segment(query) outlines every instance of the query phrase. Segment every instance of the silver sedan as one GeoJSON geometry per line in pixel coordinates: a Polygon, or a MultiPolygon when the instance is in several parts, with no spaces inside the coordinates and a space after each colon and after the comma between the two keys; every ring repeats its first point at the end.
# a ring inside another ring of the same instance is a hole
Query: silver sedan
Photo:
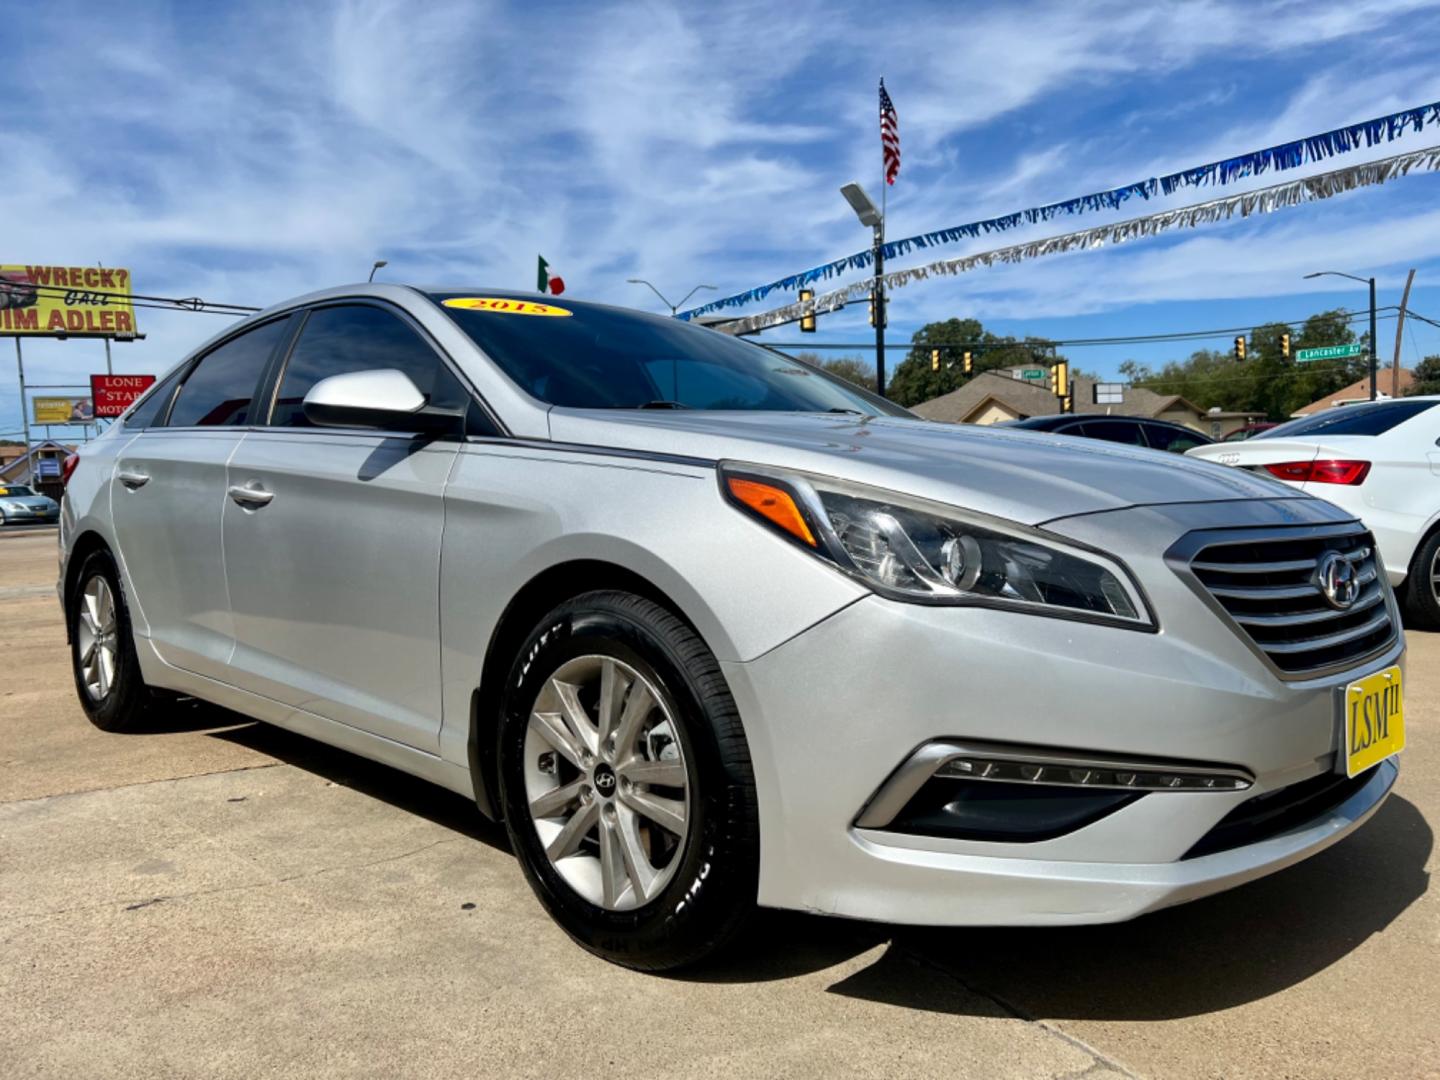
{"type": "Polygon", "coordinates": [[[481,813],[504,821],[520,864],[543,905],[580,945],[624,965],[657,970],[695,961],[723,946],[758,905],[913,924],[1053,924],[1116,921],[1223,889],[1297,862],[1360,826],[1391,790],[1404,741],[1402,632],[1368,532],[1348,513],[1269,479],[1138,448],[930,423],[792,358],[709,329],[605,306],[489,291],[372,285],[329,290],[277,305],[198,348],[78,458],[63,499],[61,581],[80,703],[104,730],[142,729],[167,692],[201,698],[397,767],[474,798],[481,813]]]}

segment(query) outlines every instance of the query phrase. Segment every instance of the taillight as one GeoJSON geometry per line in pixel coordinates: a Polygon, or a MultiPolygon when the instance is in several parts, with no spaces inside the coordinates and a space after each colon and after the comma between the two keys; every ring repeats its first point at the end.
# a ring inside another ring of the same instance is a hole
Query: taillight
{"type": "Polygon", "coordinates": [[[1325,483],[1354,486],[1363,482],[1371,468],[1371,462],[1352,460],[1316,460],[1308,461],[1267,464],[1263,467],[1272,475],[1285,481],[1325,483]]]}
{"type": "Polygon", "coordinates": [[[62,462],[61,472],[62,488],[69,485],[68,483],[80,460],[80,456],[78,452],[69,454],[62,462]]]}

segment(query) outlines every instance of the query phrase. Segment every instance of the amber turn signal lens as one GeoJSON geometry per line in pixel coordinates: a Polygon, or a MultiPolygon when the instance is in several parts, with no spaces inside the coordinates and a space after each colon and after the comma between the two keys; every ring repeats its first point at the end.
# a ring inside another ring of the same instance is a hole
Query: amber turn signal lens
{"type": "Polygon", "coordinates": [[[755,481],[730,476],[726,481],[730,493],[737,501],[811,547],[817,546],[814,536],[791,495],[784,489],[755,481]]]}

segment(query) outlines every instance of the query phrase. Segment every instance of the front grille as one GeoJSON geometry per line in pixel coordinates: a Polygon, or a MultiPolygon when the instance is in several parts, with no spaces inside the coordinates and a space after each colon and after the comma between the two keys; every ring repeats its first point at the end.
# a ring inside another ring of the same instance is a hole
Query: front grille
{"type": "Polygon", "coordinates": [[[1207,542],[1189,559],[1189,570],[1210,597],[1283,675],[1296,677],[1340,669],[1375,654],[1394,639],[1396,632],[1373,540],[1359,525],[1339,530],[1304,529],[1267,531],[1263,533],[1238,532],[1207,542]],[[1340,610],[1328,601],[1319,580],[1320,568],[1331,552],[1353,565],[1357,593],[1351,606],[1340,610]]]}

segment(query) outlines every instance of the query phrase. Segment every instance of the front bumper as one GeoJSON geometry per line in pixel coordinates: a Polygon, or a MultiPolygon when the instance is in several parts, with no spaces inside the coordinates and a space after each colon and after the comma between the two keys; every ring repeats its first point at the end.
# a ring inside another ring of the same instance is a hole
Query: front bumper
{"type": "Polygon", "coordinates": [[[21,506],[4,508],[4,516],[7,522],[12,524],[31,523],[46,523],[51,524],[58,523],[60,516],[60,511],[58,506],[51,510],[21,506]]]}
{"type": "Polygon", "coordinates": [[[1399,774],[1394,761],[1382,763],[1339,803],[1264,839],[1194,858],[1185,855],[1245,801],[1333,771],[1340,742],[1338,697],[1348,681],[1403,661],[1403,638],[1356,668],[1327,679],[1283,682],[1159,561],[1140,575],[1155,602],[1162,630],[1147,633],[978,608],[922,607],[868,596],[753,662],[722,665],[746,725],[759,791],[762,845],[759,899],[765,905],[898,923],[940,925],[1035,925],[1117,921],[1225,889],[1289,865],[1344,837],[1377,810],[1399,774]],[[1247,789],[1152,792],[1064,835],[1026,842],[962,839],[859,827],[862,810],[916,749],[943,739],[999,742],[1115,756],[1230,766],[1254,778],[1247,789]]]}

